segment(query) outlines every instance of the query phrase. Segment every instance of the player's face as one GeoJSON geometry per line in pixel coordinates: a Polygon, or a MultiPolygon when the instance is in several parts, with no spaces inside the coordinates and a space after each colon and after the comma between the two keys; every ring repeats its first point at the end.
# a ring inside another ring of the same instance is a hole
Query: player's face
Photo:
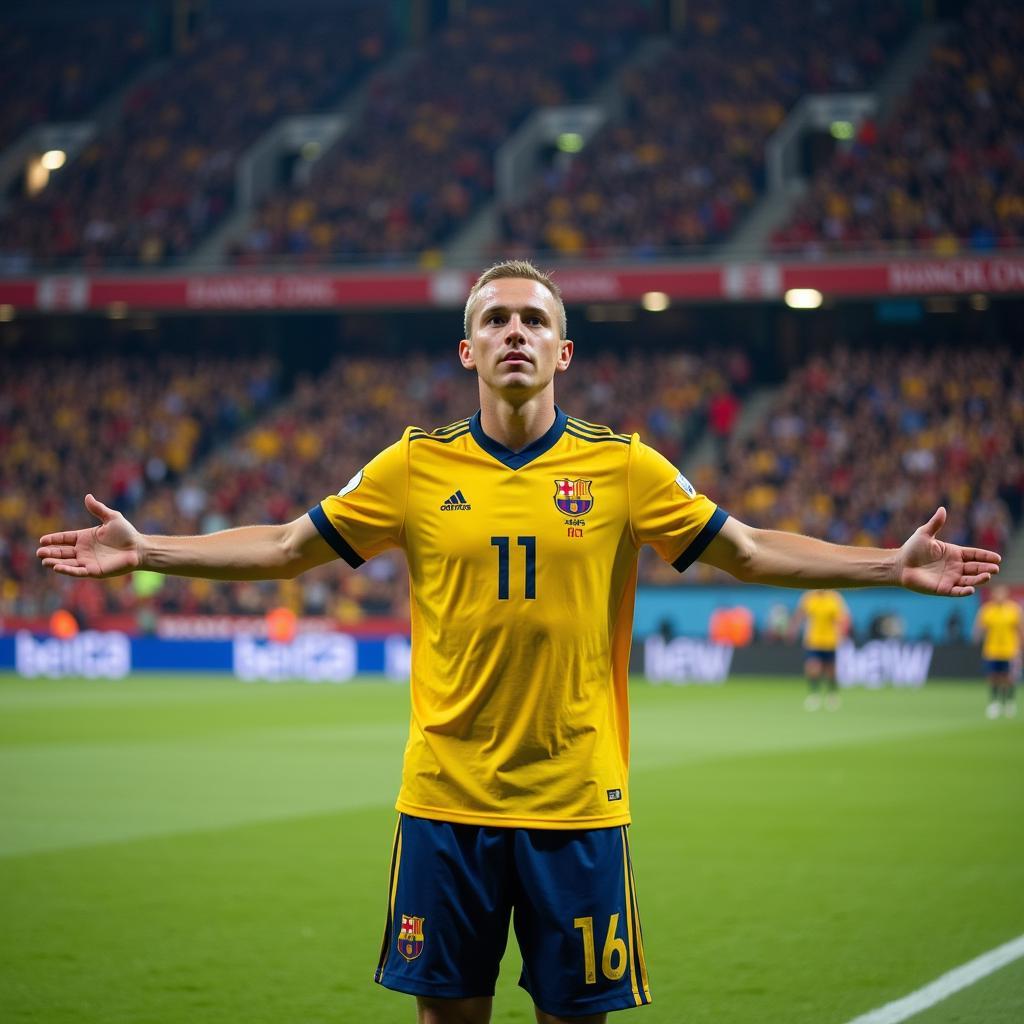
{"type": "Polygon", "coordinates": [[[570,364],[573,342],[560,338],[558,302],[542,283],[526,279],[508,278],[495,280],[484,286],[477,297],[471,320],[471,337],[460,342],[460,357],[464,367],[476,370],[483,385],[499,393],[512,393],[529,397],[549,387],[556,372],[564,371],[570,364]]]}

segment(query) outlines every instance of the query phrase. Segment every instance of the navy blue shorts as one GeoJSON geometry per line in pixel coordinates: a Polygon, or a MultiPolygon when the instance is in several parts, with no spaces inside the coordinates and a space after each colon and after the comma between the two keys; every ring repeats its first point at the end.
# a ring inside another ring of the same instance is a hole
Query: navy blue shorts
{"type": "Polygon", "coordinates": [[[987,674],[1008,674],[1010,671],[1010,660],[988,659],[985,662],[987,674]]]}
{"type": "Polygon", "coordinates": [[[836,657],[836,650],[810,649],[805,650],[805,661],[816,660],[820,661],[825,664],[834,664],[836,657]]]}
{"type": "Polygon", "coordinates": [[[519,983],[542,1011],[555,1016],[581,1016],[651,1003],[626,827],[585,830],[556,830],[486,827],[423,819],[400,814],[391,866],[386,927],[375,981],[389,988],[416,995],[444,998],[492,997],[512,920],[523,961],[519,983]]]}

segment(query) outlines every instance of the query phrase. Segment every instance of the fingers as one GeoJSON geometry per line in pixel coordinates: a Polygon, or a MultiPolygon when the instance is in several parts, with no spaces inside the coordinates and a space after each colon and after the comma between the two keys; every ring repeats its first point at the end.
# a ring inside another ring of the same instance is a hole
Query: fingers
{"type": "Polygon", "coordinates": [[[57,573],[66,575],[77,576],[83,576],[90,575],[89,570],[79,562],[71,557],[63,558],[53,556],[42,558],[42,565],[46,568],[50,569],[57,573]]]}
{"type": "Polygon", "coordinates": [[[970,548],[965,547],[961,549],[963,562],[981,562],[998,567],[1001,562],[1001,555],[996,552],[984,549],[970,548]]]}
{"type": "Polygon", "coordinates": [[[65,531],[67,532],[54,533],[45,535],[39,538],[39,545],[74,545],[77,538],[77,531],[65,531]]]}
{"type": "Polygon", "coordinates": [[[970,575],[966,574],[959,579],[959,584],[963,586],[980,586],[990,581],[991,577],[991,573],[987,572],[981,572],[976,574],[970,575]]]}
{"type": "Polygon", "coordinates": [[[962,570],[965,575],[984,573],[991,575],[999,574],[1000,567],[997,563],[978,561],[965,561],[962,567],[962,570]]]}
{"type": "Polygon", "coordinates": [[[90,575],[89,570],[82,565],[63,562],[55,562],[50,566],[55,573],[77,577],[84,577],[90,575]]]}
{"type": "Polygon", "coordinates": [[[102,522],[105,523],[117,515],[116,511],[110,508],[101,502],[90,493],[85,496],[85,506],[88,511],[102,522]]]}
{"type": "Polygon", "coordinates": [[[37,557],[43,559],[45,564],[45,560],[67,559],[71,559],[75,557],[75,549],[74,545],[61,544],[54,546],[42,546],[38,548],[36,553],[37,557]]]}
{"type": "Polygon", "coordinates": [[[945,507],[940,506],[923,528],[924,532],[931,537],[935,537],[945,523],[947,514],[945,507]]]}

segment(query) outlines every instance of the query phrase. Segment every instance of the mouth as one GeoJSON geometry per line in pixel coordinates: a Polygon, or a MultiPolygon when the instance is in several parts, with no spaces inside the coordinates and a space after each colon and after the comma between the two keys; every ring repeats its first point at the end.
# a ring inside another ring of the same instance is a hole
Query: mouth
{"type": "Polygon", "coordinates": [[[501,363],[517,363],[528,364],[533,361],[524,353],[520,352],[512,352],[501,359],[501,363]]]}

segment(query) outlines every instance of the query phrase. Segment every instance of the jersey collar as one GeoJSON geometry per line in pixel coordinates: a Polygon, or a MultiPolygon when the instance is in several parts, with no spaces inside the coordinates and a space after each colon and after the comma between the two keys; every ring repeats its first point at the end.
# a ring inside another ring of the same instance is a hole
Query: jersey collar
{"type": "Polygon", "coordinates": [[[480,410],[476,412],[470,420],[470,430],[474,439],[483,450],[510,469],[516,470],[528,464],[551,449],[561,437],[565,429],[568,415],[555,406],[556,417],[552,425],[546,433],[519,451],[512,451],[484,433],[480,423],[480,410]]]}

